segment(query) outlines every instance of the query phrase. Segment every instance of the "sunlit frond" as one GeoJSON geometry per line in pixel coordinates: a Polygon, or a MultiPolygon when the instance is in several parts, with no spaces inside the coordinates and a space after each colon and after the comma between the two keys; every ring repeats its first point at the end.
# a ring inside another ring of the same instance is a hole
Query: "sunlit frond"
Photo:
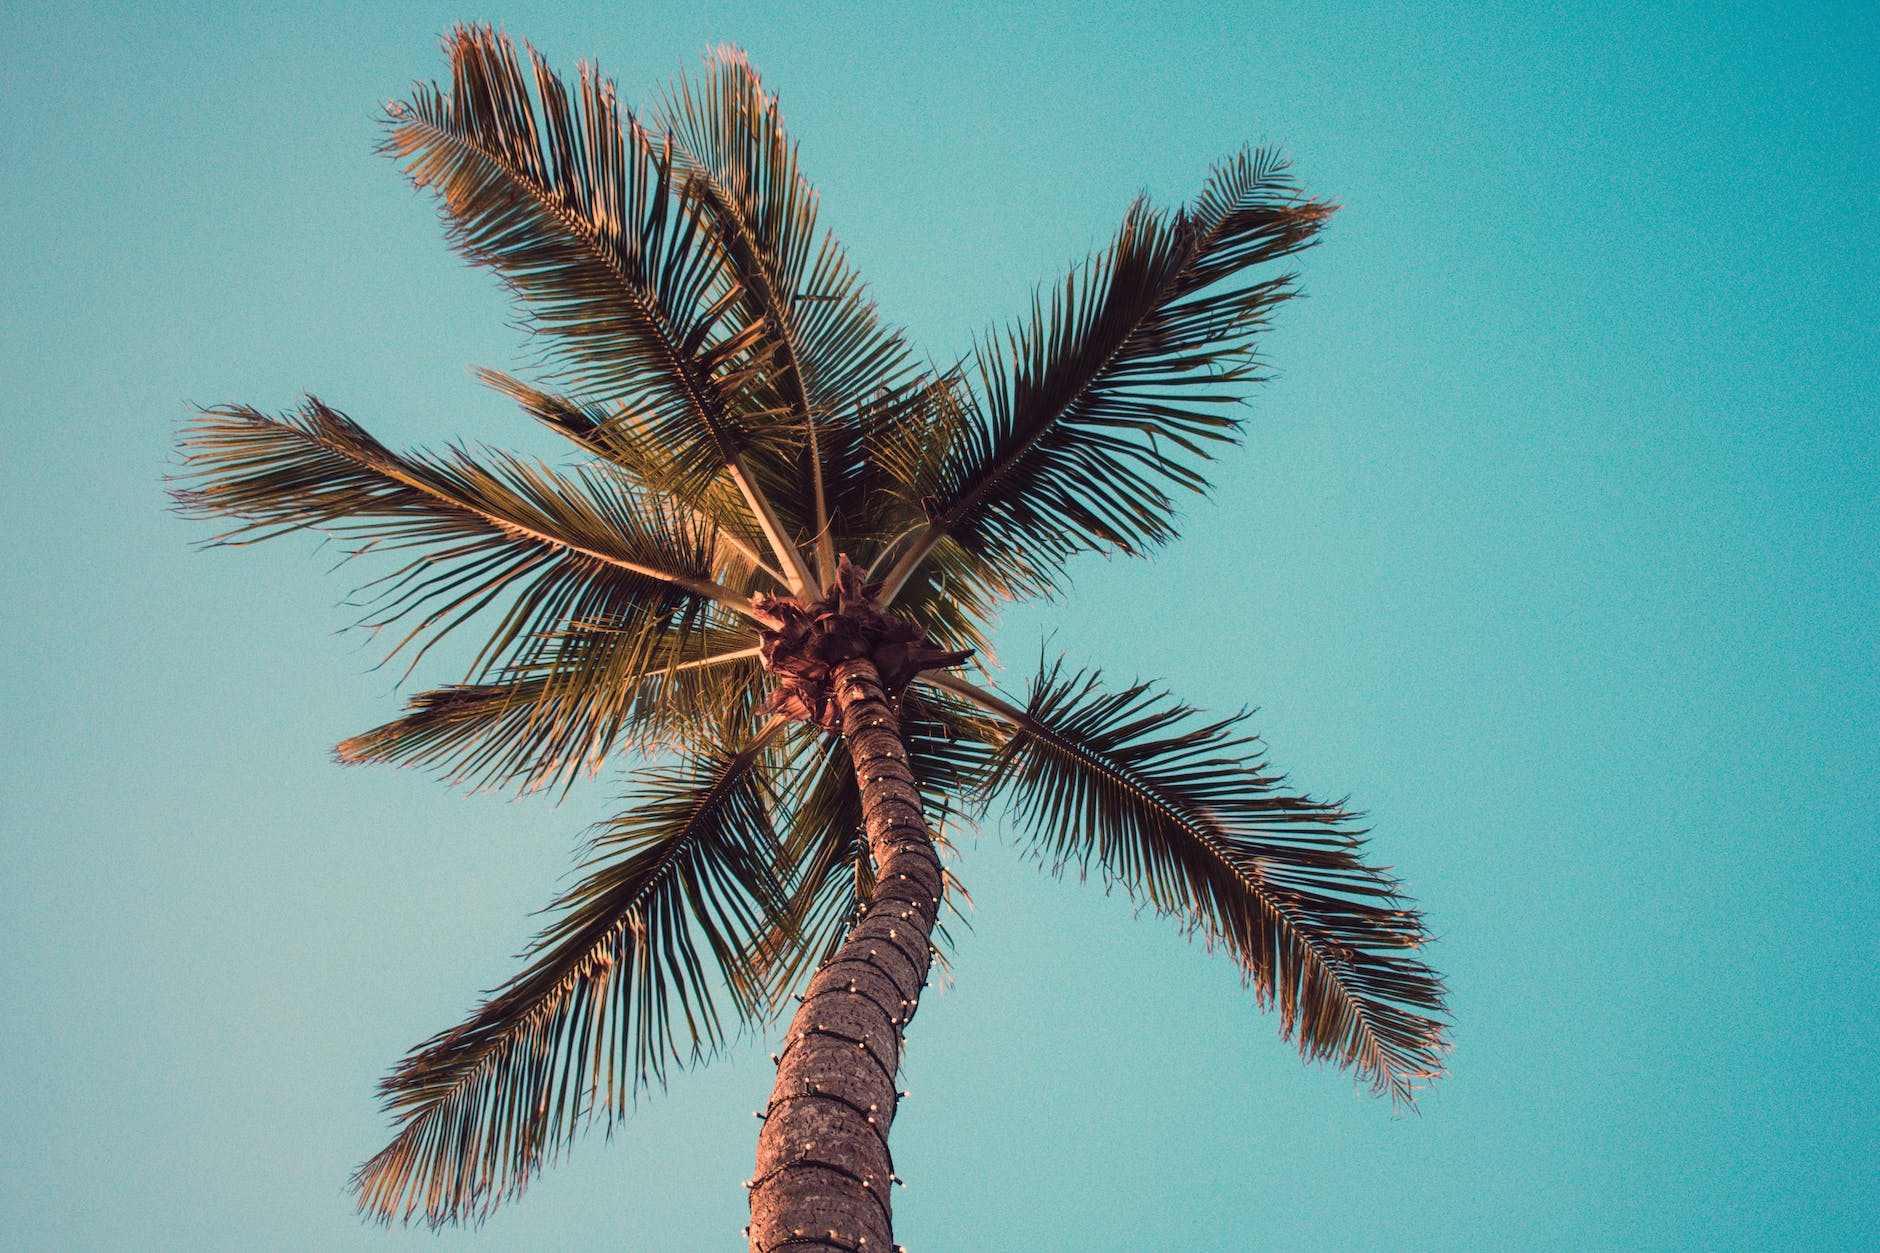
{"type": "Polygon", "coordinates": [[[696,754],[678,767],[642,772],[632,810],[603,825],[593,843],[585,877],[556,904],[561,916],[535,941],[529,967],[492,995],[467,1021],[416,1048],[381,1085],[399,1129],[390,1144],[361,1167],[353,1182],[362,1210],[385,1221],[416,1216],[433,1225],[479,1218],[504,1199],[515,1196],[591,1115],[621,1116],[638,1089],[664,1081],[669,1066],[692,1064],[721,1044],[728,1030],[719,981],[728,974],[734,995],[733,1019],[754,1010],[749,956],[767,924],[781,909],[770,815],[771,793],[763,752],[774,725],[742,745],[696,754]]]}
{"type": "Polygon", "coordinates": [[[538,652],[504,668],[496,682],[454,685],[414,696],[402,717],[339,744],[335,756],[348,764],[378,762],[432,769],[454,782],[475,785],[519,784],[525,790],[569,784],[624,748],[646,753],[668,744],[690,745],[713,734],[720,718],[753,719],[768,689],[751,636],[681,623],[643,633],[587,622],[549,637],[538,652]]]}
{"type": "Polygon", "coordinates": [[[898,334],[884,327],[839,245],[817,225],[818,198],[800,172],[796,145],[784,130],[780,109],[740,50],[726,47],[714,50],[698,80],[681,78],[665,95],[653,119],[684,175],[683,193],[701,214],[706,240],[722,255],[738,322],[762,328],[750,352],[755,382],[746,402],[787,419],[806,434],[793,461],[769,467],[779,494],[795,486],[789,511],[808,527],[819,553],[824,581],[833,576],[835,536],[845,534],[840,513],[860,502],[869,484],[855,481],[862,464],[840,458],[867,405],[882,388],[894,389],[908,370],[909,352],[898,334]]]}
{"type": "Polygon", "coordinates": [[[636,491],[663,497],[670,508],[688,514],[710,530],[720,550],[714,563],[721,580],[744,591],[752,572],[761,572],[775,585],[768,590],[788,589],[787,579],[761,552],[765,542],[735,485],[719,477],[702,490],[689,489],[683,468],[641,415],[622,405],[585,404],[561,394],[528,383],[502,371],[485,369],[477,372],[483,382],[515,401],[525,413],[595,455],[626,478],[636,491]],[[729,570],[725,563],[735,559],[743,569],[729,570]]]}
{"type": "MultiPolygon", "coordinates": [[[[871,579],[879,578],[929,536],[933,499],[923,494],[937,479],[961,442],[970,438],[973,420],[960,380],[953,377],[926,379],[900,392],[884,394],[865,411],[868,428],[859,458],[880,487],[869,494],[867,509],[855,511],[872,542],[863,546],[871,579]]],[[[943,535],[905,575],[895,594],[894,611],[921,625],[931,637],[954,648],[972,648],[984,661],[992,658],[987,632],[1002,602],[1020,597],[1041,585],[1039,574],[1025,566],[984,561],[943,535]]]]}
{"type": "Polygon", "coordinates": [[[1058,873],[1095,864],[1114,882],[1162,913],[1184,920],[1235,957],[1263,1004],[1277,1005],[1283,1035],[1296,1039],[1304,1056],[1343,1065],[1400,1101],[1411,1102],[1416,1088],[1441,1072],[1440,1053],[1447,1047],[1443,988],[1437,976],[1413,954],[1428,940],[1421,917],[1400,898],[1395,881],[1362,861],[1363,840],[1347,810],[1282,790],[1282,780],[1264,771],[1257,744],[1238,717],[1212,722],[1145,683],[1105,692],[1094,673],[1065,674],[1058,663],[1041,669],[1022,710],[940,673],[925,678],[951,692],[969,693],[1015,727],[995,761],[987,788],[1010,802],[1015,824],[1044,863],[1058,873]]]}
{"type": "Polygon", "coordinates": [[[793,575],[809,575],[744,460],[748,451],[767,446],[781,459],[799,436],[784,422],[759,423],[733,400],[753,383],[751,350],[763,327],[735,316],[742,289],[717,252],[699,241],[699,219],[680,199],[671,152],[653,142],[637,119],[619,104],[612,84],[587,67],[570,89],[533,49],[527,49],[528,71],[508,37],[484,27],[457,27],[445,42],[452,69],[451,89],[418,88],[410,101],[390,106],[385,151],[403,163],[415,186],[436,191],[452,243],[474,263],[493,268],[516,293],[577,391],[592,400],[622,404],[644,416],[683,471],[689,494],[703,491],[724,470],[737,483],[756,522],[793,575]]]}
{"type": "Polygon", "coordinates": [[[619,482],[583,469],[567,475],[498,451],[478,461],[459,448],[443,454],[394,453],[344,415],[311,398],[297,412],[275,419],[243,405],[204,410],[184,432],[185,472],[173,495],[184,514],[239,522],[217,542],[241,544],[311,528],[349,541],[350,551],[400,554],[404,565],[368,586],[374,608],[366,624],[376,629],[407,626],[392,652],[417,639],[433,641],[483,612],[496,622],[470,671],[502,664],[519,648],[601,604],[615,627],[638,630],[702,614],[711,603],[748,615],[749,600],[713,580],[711,538],[655,497],[635,495],[619,482]]]}
{"type": "Polygon", "coordinates": [[[1331,210],[1329,205],[1302,197],[1273,155],[1254,151],[1217,168],[1200,198],[1173,216],[1136,203],[1109,249],[1036,298],[1028,321],[979,344],[970,394],[977,415],[930,483],[920,488],[931,523],[886,576],[890,596],[945,539],[980,565],[1033,580],[1031,591],[1050,591],[1065,557],[1081,548],[1140,552],[1175,535],[1173,489],[1205,490],[1209,446],[1235,438],[1239,423],[1228,411],[1259,376],[1253,347],[1271,309],[1293,293],[1288,276],[1241,282],[1246,271],[1307,247],[1331,210]]]}

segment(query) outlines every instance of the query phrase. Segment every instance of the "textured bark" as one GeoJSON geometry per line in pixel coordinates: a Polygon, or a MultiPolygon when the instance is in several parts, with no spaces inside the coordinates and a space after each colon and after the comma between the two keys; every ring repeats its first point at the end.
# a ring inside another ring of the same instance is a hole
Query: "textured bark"
{"type": "Polygon", "coordinates": [[[860,787],[866,833],[879,878],[861,918],[834,957],[812,979],[781,1047],[776,1081],[763,1123],[751,1193],[750,1249],[755,1253],[792,1249],[891,1250],[891,1188],[895,1179],[887,1141],[898,1098],[896,1087],[904,1030],[915,1011],[932,963],[930,939],[943,889],[940,863],[925,822],[898,721],[873,660],[860,656],[832,667],[830,686],[860,787]]]}

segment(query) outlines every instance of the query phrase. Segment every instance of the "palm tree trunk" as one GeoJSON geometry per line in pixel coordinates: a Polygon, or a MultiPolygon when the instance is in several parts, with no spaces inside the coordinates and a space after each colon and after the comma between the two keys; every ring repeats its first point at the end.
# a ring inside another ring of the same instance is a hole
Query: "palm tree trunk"
{"type": "Polygon", "coordinates": [[[924,818],[895,710],[885,695],[875,663],[865,657],[838,664],[831,677],[844,737],[854,764],[877,882],[863,915],[836,954],[812,979],[784,1041],[759,1143],[751,1194],[751,1253],[816,1248],[888,1253],[892,1246],[890,1185],[895,1180],[887,1140],[896,1107],[903,1030],[916,1010],[932,961],[930,938],[942,892],[942,870],[924,818]]]}

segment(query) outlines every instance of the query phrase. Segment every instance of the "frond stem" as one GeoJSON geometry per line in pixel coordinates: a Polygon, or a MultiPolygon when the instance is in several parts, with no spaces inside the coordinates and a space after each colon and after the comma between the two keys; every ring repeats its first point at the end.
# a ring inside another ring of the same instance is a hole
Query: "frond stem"
{"type": "Polygon", "coordinates": [[[713,601],[760,623],[768,620],[750,601],[713,580],[693,577],[634,562],[578,545],[475,507],[439,491],[395,465],[359,455],[357,451],[312,432],[302,433],[327,448],[449,508],[469,513],[507,534],[578,554],[603,564],[676,586],[713,601]]]}
{"type": "Polygon", "coordinates": [[[761,655],[761,646],[753,646],[746,648],[679,663],[671,668],[675,672],[703,668],[723,663],[757,657],[761,655]]]}
{"type": "Polygon", "coordinates": [[[777,330],[775,352],[781,360],[778,375],[785,386],[788,404],[806,431],[811,462],[818,580],[811,585],[812,592],[834,578],[834,547],[829,535],[823,464],[814,415],[802,377],[796,346],[797,333],[786,304],[780,300],[762,251],[749,224],[734,199],[702,159],[676,138],[667,136],[676,152],[681,153],[695,168],[686,188],[702,187],[713,216],[723,222],[751,261],[747,271],[747,289],[755,294],[764,314],[777,330]]]}
{"type": "Polygon", "coordinates": [[[875,581],[881,567],[904,541],[921,530],[926,523],[914,523],[892,537],[879,551],[866,569],[866,577],[870,582],[875,581]]]}
{"type": "MultiPolygon", "coordinates": [[[[421,127],[445,142],[471,148],[500,171],[589,250],[643,314],[694,412],[698,414],[733,480],[780,563],[791,573],[792,592],[798,594],[813,586],[813,576],[799,551],[787,539],[774,509],[755,484],[741,456],[711,412],[699,384],[662,317],[605,248],[601,247],[586,224],[551,198],[504,157],[476,143],[430,123],[416,113],[406,110],[396,116],[407,124],[421,127]]],[[[643,133],[629,113],[628,121],[637,136],[643,133]]]]}
{"type": "Polygon", "coordinates": [[[916,681],[947,690],[1000,717],[1019,729],[1031,729],[1032,719],[1024,709],[947,671],[934,670],[923,672],[916,677],[916,681]]]}
{"type": "MultiPolygon", "coordinates": [[[[879,601],[886,608],[922,562],[972,506],[976,504],[1044,437],[1062,416],[1074,408],[1103,375],[1118,355],[1134,340],[1141,325],[1140,318],[1129,332],[1119,337],[1100,363],[1089,372],[1070,397],[1016,449],[998,462],[979,484],[940,513],[886,577],[879,601]]],[[[1198,255],[1219,236],[1219,223],[1204,232],[1195,232],[1188,241],[1182,263],[1173,267],[1154,293],[1153,300],[1146,306],[1150,311],[1160,307],[1168,292],[1186,275],[1198,255]]],[[[1126,221],[1135,220],[1133,211],[1126,221]]],[[[1186,219],[1185,210],[1179,217],[1186,219]]]]}

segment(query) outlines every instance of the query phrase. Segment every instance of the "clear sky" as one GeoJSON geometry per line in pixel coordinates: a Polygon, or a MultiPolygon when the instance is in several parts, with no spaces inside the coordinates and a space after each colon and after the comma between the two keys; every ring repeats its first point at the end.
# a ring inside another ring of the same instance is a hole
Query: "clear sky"
{"type": "Polygon", "coordinates": [[[188,403],[239,400],[278,410],[313,390],[393,443],[543,445],[469,370],[527,365],[504,297],[446,250],[432,212],[373,151],[380,103],[443,71],[436,37],[454,19],[497,19],[565,65],[592,56],[637,100],[721,39],[743,43],[782,99],[825,211],[888,312],[943,361],[1105,238],[1138,191],[1175,204],[1244,141],[1282,145],[1307,188],[1344,204],[1265,347],[1276,373],[1182,542],[1152,562],[1087,560],[1065,603],[1013,612],[997,637],[1016,683],[1047,646],[1222,710],[1255,703],[1273,762],[1313,793],[1350,796],[1433,923],[1457,1018],[1451,1075],[1411,1118],[1296,1058],[1224,960],[1100,889],[1039,875],[989,825],[960,868],[978,903],[948,991],[914,1025],[897,1150],[899,1237],[918,1253],[1058,1249],[1852,1249],[1872,1238],[1876,1192],[1880,572],[1880,235],[1880,20],[1873,5],[1572,6],[585,4],[8,3],[0,8],[0,211],[4,806],[0,858],[0,1242],[13,1249],[734,1249],[770,1051],[755,1039],[646,1104],[608,1143],[597,1133],[478,1232],[381,1232],[354,1219],[344,1179],[384,1138],[374,1079],[503,977],[621,782],[604,776],[560,804],[457,794],[419,774],[339,768],[328,746],[395,713],[401,694],[338,603],[355,581],[311,541],[198,553],[207,528],[167,515],[160,480],[188,403]]]}

